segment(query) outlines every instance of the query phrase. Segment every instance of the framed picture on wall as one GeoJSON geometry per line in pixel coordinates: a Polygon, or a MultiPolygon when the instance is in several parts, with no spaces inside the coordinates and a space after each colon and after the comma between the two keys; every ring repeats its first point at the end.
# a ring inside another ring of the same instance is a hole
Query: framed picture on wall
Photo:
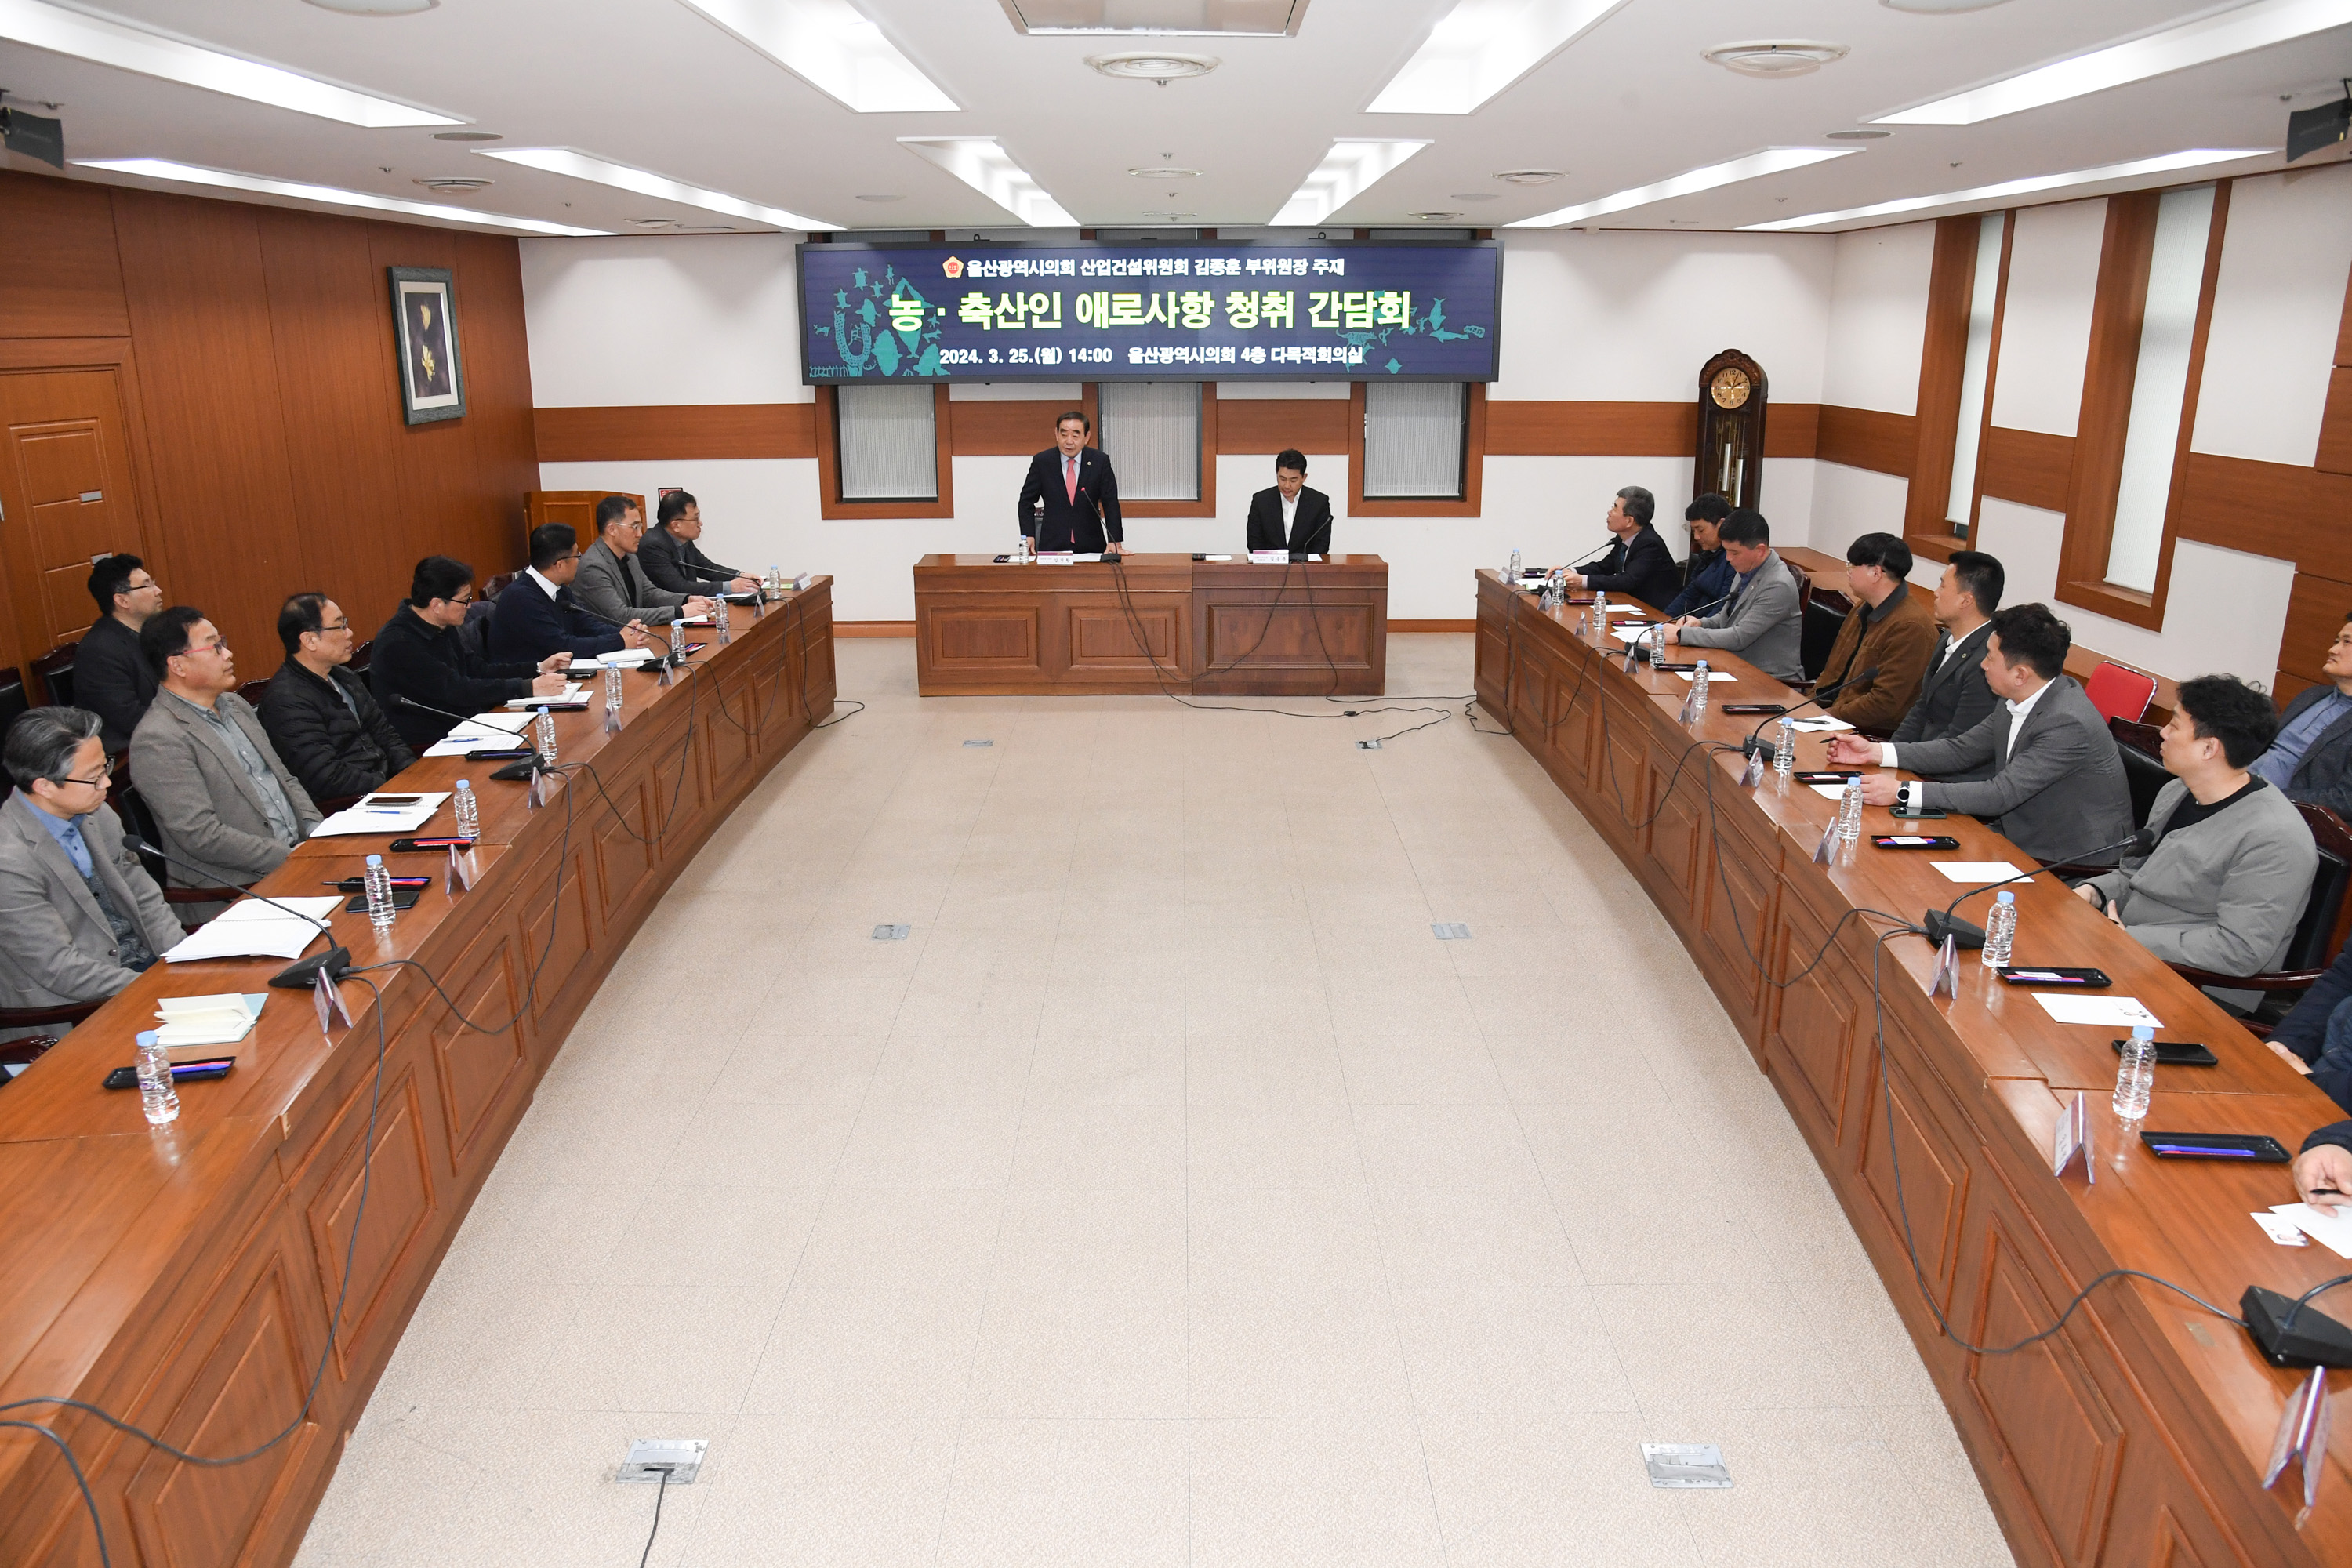
{"type": "Polygon", "coordinates": [[[448,268],[394,267],[387,268],[400,367],[400,382],[406,424],[413,425],[461,417],[466,414],[465,384],[454,308],[453,279],[448,268]]]}

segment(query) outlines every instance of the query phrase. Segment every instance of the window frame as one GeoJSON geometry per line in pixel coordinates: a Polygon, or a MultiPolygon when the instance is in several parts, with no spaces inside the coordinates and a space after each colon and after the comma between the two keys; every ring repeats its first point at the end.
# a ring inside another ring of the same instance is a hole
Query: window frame
{"type": "Polygon", "coordinates": [[[2016,229],[2016,209],[2000,209],[2003,221],[1982,407],[1978,416],[1977,468],[1973,479],[1966,539],[1950,531],[1948,513],[1965,379],[1968,334],[1984,212],[1937,219],[1915,423],[1916,445],[1905,510],[1904,538],[1916,555],[1944,563],[1955,551],[1979,547],[1986,458],[1998,380],[2012,245],[2016,229]]]}
{"type": "Polygon", "coordinates": [[[824,520],[871,519],[942,519],[955,516],[952,474],[952,405],[948,384],[942,382],[932,385],[938,497],[933,500],[845,500],[841,496],[840,422],[837,387],[820,384],[815,391],[820,515],[824,520]]]}
{"type": "Polygon", "coordinates": [[[1350,384],[1349,513],[1350,517],[1428,518],[1480,516],[1486,437],[1487,384],[1467,381],[1464,422],[1464,491],[1460,498],[1365,498],[1364,484],[1368,383],[1359,379],[1350,384]]]}
{"type": "MultiPolygon", "coordinates": [[[[1192,500],[1129,500],[1122,496],[1119,506],[1123,517],[1166,518],[1213,518],[1216,516],[1216,382],[1203,378],[1196,383],[1200,390],[1199,446],[1199,499],[1192,500]]],[[[1102,428],[1100,397],[1103,382],[1084,383],[1083,402],[1090,425],[1088,444],[1100,449],[1102,428]]]]}

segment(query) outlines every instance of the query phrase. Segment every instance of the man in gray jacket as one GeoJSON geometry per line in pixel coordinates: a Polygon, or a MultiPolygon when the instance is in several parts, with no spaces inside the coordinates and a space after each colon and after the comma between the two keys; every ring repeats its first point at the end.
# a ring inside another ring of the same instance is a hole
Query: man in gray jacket
{"type": "Polygon", "coordinates": [[[2342,816],[2352,817],[2352,616],[2347,616],[2322,667],[2327,683],[2308,688],[2291,700],[2281,720],[2278,733],[2251,770],[2294,799],[2326,806],[2342,816]]]}
{"type": "Polygon", "coordinates": [[[114,813],[105,807],[109,768],[99,715],[76,707],[39,707],[27,711],[10,727],[0,759],[17,788],[0,808],[0,1007],[46,1008],[101,1000],[121,990],[183,938],[182,927],[144,868],[126,846],[114,813]]]}
{"type": "MultiPolygon", "coordinates": [[[[141,630],[142,647],[159,679],[159,690],[131,738],[131,780],[154,817],[163,849],[187,866],[167,867],[167,876],[177,885],[248,886],[278,867],[323,818],[306,791],[280,760],[253,709],[234,692],[237,683],[232,653],[213,624],[193,606],[173,606],[152,617],[141,630]]],[[[192,906],[208,919],[213,906],[192,906]]]]}
{"type": "Polygon", "coordinates": [[[626,496],[608,495],[598,503],[595,515],[600,538],[583,552],[572,584],[574,597],[584,608],[617,627],[636,620],[649,626],[667,624],[682,616],[700,616],[712,608],[712,599],[654,587],[635,559],[645,531],[643,514],[626,496]]]}
{"type": "Polygon", "coordinates": [[[2115,742],[2078,683],[2063,673],[2072,632],[2039,603],[2006,607],[1992,617],[1984,664],[1988,683],[2000,702],[1990,715],[1963,734],[1931,742],[1880,744],[1841,734],[1828,748],[1832,766],[1906,768],[1923,775],[1926,782],[1868,776],[1862,781],[1864,803],[1935,807],[1977,815],[2035,860],[2114,864],[2116,850],[2102,848],[2127,838],[2135,829],[2129,793],[2115,742]],[[1975,782],[1957,782],[1951,775],[1989,764],[1991,775],[1975,782]]]}
{"type": "MultiPolygon", "coordinates": [[[[2209,675],[2180,683],[2172,717],[2162,730],[2162,761],[2174,777],[2158,795],[2147,826],[2161,837],[2148,853],[2127,855],[2114,870],[2081,884],[2075,891],[2159,958],[2226,975],[2248,975],[2279,968],[2307,902],[2318,859],[2312,835],[2292,801],[2249,768],[2274,738],[2279,721],[2269,699],[2231,676],[2209,675]]],[[[2215,996],[2242,1008],[2259,1003],[2259,993],[2215,989],[2215,996]]]]}
{"type": "Polygon", "coordinates": [[[1736,574],[1731,597],[1720,612],[1703,620],[1688,616],[1664,633],[1667,642],[1697,649],[1717,648],[1740,653],[1747,661],[1779,680],[1794,681],[1804,679],[1801,655],[1801,586],[1796,574],[1769,546],[1769,524],[1759,511],[1744,508],[1733,510],[1717,531],[1727,560],[1736,574]]]}

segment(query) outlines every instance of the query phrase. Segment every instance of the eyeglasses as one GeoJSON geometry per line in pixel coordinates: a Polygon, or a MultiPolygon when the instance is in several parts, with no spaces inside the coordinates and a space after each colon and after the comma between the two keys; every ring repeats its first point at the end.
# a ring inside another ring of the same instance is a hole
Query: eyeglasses
{"type": "Polygon", "coordinates": [[[323,623],[319,629],[320,634],[345,631],[350,630],[350,623],[346,619],[334,623],[323,623]]]}
{"type": "Polygon", "coordinates": [[[68,784],[77,784],[89,787],[100,788],[106,787],[110,781],[103,775],[95,779],[81,779],[68,776],[49,781],[60,787],[68,784]]]}
{"type": "Polygon", "coordinates": [[[211,643],[199,645],[192,643],[186,650],[190,654],[220,652],[225,654],[230,651],[228,646],[224,639],[216,637],[211,643]]]}

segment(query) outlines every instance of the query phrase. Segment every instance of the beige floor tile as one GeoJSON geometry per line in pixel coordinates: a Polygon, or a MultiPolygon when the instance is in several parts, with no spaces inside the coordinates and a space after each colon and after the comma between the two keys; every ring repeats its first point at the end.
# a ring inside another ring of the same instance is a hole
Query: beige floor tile
{"type": "Polygon", "coordinates": [[[1186,1113],[1181,1106],[1032,1103],[1023,1115],[1010,1180],[1015,1188],[1097,1188],[1182,1190],[1186,1181],[1186,1113]]]}
{"type": "Polygon", "coordinates": [[[1850,1376],[1803,1304],[1787,1286],[1775,1283],[1595,1286],[1592,1294],[1643,1412],[1656,1420],[1689,1409],[1791,1410],[1832,1405],[1845,1397],[1850,1376]]]}
{"type": "Polygon", "coordinates": [[[1633,1385],[1618,1363],[1615,1347],[1586,1289],[1424,1289],[1396,1290],[1391,1297],[1416,1409],[1425,1415],[1553,1414],[1635,1409],[1633,1385]]]}
{"type": "Polygon", "coordinates": [[[1366,1186],[1198,1188],[1190,1194],[1189,1249],[1191,1277],[1194,1284],[1255,1289],[1277,1287],[1376,1294],[1383,1278],[1371,1201],[1366,1186]]]}
{"type": "Polygon", "coordinates": [[[1183,1290],[997,1289],[991,1291],[983,1317],[968,1414],[973,1416],[1043,1419],[1181,1419],[1187,1415],[1187,1312],[1183,1290]]]}
{"type": "Polygon", "coordinates": [[[959,1427],[952,1418],[803,1417],[748,1415],[737,1417],[724,1439],[714,1444],[696,1489],[708,1489],[682,1561],[684,1568],[922,1568],[933,1562],[955,1459],[959,1427]]]}
{"type": "Polygon", "coordinates": [[[1031,1037],[993,1037],[982,1034],[947,1033],[912,1026],[891,1034],[878,1062],[866,1099],[870,1105],[897,1107],[963,1106],[1017,1107],[1025,1095],[1035,1046],[1031,1037]]]}
{"type": "Polygon", "coordinates": [[[1297,1286],[1285,1282],[1205,1285],[1196,1282],[1189,1297],[1190,1409],[1194,1421],[1224,1417],[1259,1418],[1405,1413],[1412,1409],[1412,1390],[1402,1356],[1399,1328],[1385,1291],[1297,1286]]]}
{"type": "Polygon", "coordinates": [[[784,1303],[739,1406],[745,1412],[824,1417],[920,1418],[959,1416],[966,1406],[985,1295],[981,1288],[908,1288],[887,1290],[795,1288],[784,1303]]]}
{"type": "Polygon", "coordinates": [[[843,1187],[917,1187],[1002,1188],[1007,1181],[1020,1124],[1019,1111],[1008,1107],[933,1106],[902,1107],[869,1105],[861,1110],[841,1156],[836,1180],[843,1187]]]}
{"type": "Polygon", "coordinates": [[[1341,1186],[1360,1190],[1368,1179],[1355,1125],[1343,1104],[1306,1101],[1276,1104],[1196,1104],[1187,1112],[1188,1182],[1194,1192],[1232,1189],[1341,1186]]]}
{"type": "Polygon", "coordinates": [[[1186,1103],[1186,1043],[1180,1028],[1164,1034],[1132,1036],[1054,1036],[1039,1039],[1027,1091],[1032,1105],[1052,1104],[1181,1107],[1186,1103]]]}
{"type": "Polygon", "coordinates": [[[944,1568],[1110,1568],[1114,1565],[1177,1565],[1188,1563],[1187,1428],[1181,1420],[1011,1420],[972,1416],[961,1424],[953,1486],[945,1511],[937,1561],[944,1568]]]}
{"type": "MultiPolygon", "coordinates": [[[[1654,1436],[1640,1415],[1624,1411],[1558,1415],[1524,1412],[1424,1416],[1420,1426],[1449,1561],[1511,1568],[1674,1568],[1703,1560],[1694,1533],[1678,1507],[1681,1496],[1649,1485],[1640,1447],[1642,1442],[1681,1439],[1654,1436]]],[[[1833,1552],[1818,1561],[1852,1561],[1833,1552]]]]}
{"type": "Polygon", "coordinates": [[[1430,1480],[1415,1425],[1410,1418],[1358,1416],[1269,1420],[1194,1419],[1192,1447],[1192,1531],[1195,1562],[1243,1568],[1295,1568],[1300,1564],[1351,1564],[1369,1568],[1440,1563],[1445,1560],[1430,1480]]]}
{"type": "Polygon", "coordinates": [[[1311,1105],[1344,1108],[1348,1100],[1348,1083],[1335,1039],[1324,1033],[1311,1031],[1276,1039],[1254,1033],[1205,1031],[1187,1037],[1186,1100],[1193,1106],[1266,1109],[1311,1105]]]}
{"type": "Polygon", "coordinates": [[[838,1187],[827,1194],[808,1238],[798,1282],[815,1288],[885,1290],[898,1289],[979,1288],[986,1284],[1006,1203],[1003,1193],[992,1189],[941,1187],[838,1187]]]}
{"type": "Polygon", "coordinates": [[[993,1291],[1164,1291],[1181,1290],[1187,1279],[1186,1196],[1182,1190],[1145,1188],[1014,1189],[1006,1196],[989,1276],[993,1291]]]}
{"type": "Polygon", "coordinates": [[[699,1108],[682,1128],[659,1172],[662,1182],[712,1187],[763,1187],[776,1184],[824,1186],[832,1180],[859,1111],[847,1106],[709,1103],[699,1108]]]}
{"type": "Polygon", "coordinates": [[[522,1403],[535,1410],[666,1412],[682,1415],[731,1413],[738,1408],[783,1299],[781,1288],[743,1289],[716,1286],[611,1287],[584,1291],[572,1320],[522,1403]]]}
{"type": "Polygon", "coordinates": [[[664,1184],[636,1207],[604,1260],[601,1272],[611,1284],[631,1288],[717,1287],[780,1293],[790,1284],[803,1258],[824,1194],[817,1187],[700,1188],[664,1184]]]}

